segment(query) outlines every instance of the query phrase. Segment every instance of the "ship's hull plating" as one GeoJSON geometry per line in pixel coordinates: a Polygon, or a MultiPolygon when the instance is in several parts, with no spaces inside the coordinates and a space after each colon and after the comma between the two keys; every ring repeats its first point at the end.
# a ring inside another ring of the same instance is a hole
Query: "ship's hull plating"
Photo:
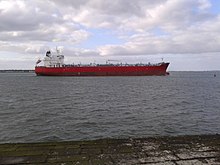
{"type": "Polygon", "coordinates": [[[55,67],[35,67],[35,71],[36,75],[41,76],[151,76],[155,75],[160,76],[169,74],[166,72],[167,66],[168,68],[169,63],[163,63],[159,65],[145,66],[75,66],[55,67]]]}

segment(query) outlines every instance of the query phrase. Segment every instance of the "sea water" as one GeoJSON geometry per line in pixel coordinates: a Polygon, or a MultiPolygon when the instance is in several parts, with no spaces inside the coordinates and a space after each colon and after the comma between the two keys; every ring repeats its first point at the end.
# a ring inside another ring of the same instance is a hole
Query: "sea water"
{"type": "Polygon", "coordinates": [[[13,142],[26,142],[80,140],[89,139],[142,137],[172,135],[211,134],[220,133],[220,72],[171,72],[169,76],[123,77],[43,77],[37,76],[33,73],[0,73],[0,143],[13,142]]]}

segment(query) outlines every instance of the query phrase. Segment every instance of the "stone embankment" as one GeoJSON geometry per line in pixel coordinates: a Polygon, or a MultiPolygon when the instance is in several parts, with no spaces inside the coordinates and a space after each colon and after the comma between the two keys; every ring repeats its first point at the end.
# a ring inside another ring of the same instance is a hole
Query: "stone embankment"
{"type": "Polygon", "coordinates": [[[38,143],[8,144],[0,144],[0,164],[8,165],[9,164],[24,164],[31,165],[35,164],[40,165],[70,165],[74,164],[85,165],[140,165],[149,164],[160,165],[164,164],[173,165],[190,165],[188,164],[197,165],[208,164],[215,165],[220,164],[220,135],[201,135],[199,136],[188,136],[166,137],[161,137],[126,139],[105,139],[89,141],[54,142],[38,143]]]}

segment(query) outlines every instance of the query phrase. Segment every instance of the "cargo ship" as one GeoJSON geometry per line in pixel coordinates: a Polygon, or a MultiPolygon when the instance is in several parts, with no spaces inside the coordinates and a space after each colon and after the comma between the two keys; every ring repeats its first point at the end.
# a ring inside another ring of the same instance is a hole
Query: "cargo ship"
{"type": "Polygon", "coordinates": [[[39,59],[36,63],[35,70],[35,72],[37,76],[155,76],[153,75],[160,76],[164,76],[170,74],[166,71],[170,63],[167,62],[163,62],[154,64],[149,63],[147,64],[124,64],[120,63],[116,64],[109,63],[107,60],[106,64],[92,64],[84,65],[80,64],[74,65],[76,64],[69,64],[71,65],[64,64],[64,55],[61,55],[59,51],[57,49],[57,53],[58,54],[52,55],[51,51],[47,51],[46,54],[45,58],[42,60],[39,59]],[[42,63],[43,61],[43,65],[39,65],[42,63]]]}

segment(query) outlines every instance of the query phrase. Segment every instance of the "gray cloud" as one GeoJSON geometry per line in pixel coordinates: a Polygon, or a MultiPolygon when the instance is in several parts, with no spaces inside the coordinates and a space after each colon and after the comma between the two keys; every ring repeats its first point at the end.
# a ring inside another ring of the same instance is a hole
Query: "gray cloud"
{"type": "Polygon", "coordinates": [[[156,0],[152,1],[140,0],[136,1],[120,0],[116,0],[112,1],[108,0],[37,0],[0,0],[0,51],[5,51],[35,54],[41,53],[46,49],[50,48],[50,46],[59,45],[64,46],[64,52],[69,55],[76,56],[80,55],[85,57],[103,55],[124,55],[122,56],[131,55],[162,54],[172,53],[171,54],[181,53],[184,54],[192,53],[215,52],[220,51],[219,45],[220,43],[220,15],[214,14],[209,11],[211,4],[209,0],[156,0]],[[91,34],[90,28],[98,30],[102,28],[116,34],[118,38],[123,38],[124,43],[117,44],[113,45],[105,44],[89,49],[83,48],[74,48],[78,44],[82,43],[96,34],[91,34]]]}
{"type": "Polygon", "coordinates": [[[37,1],[27,1],[9,0],[5,1],[4,0],[0,1],[0,18],[1,22],[0,27],[0,31],[29,31],[38,29],[42,24],[45,24],[50,25],[56,23],[63,23],[63,21],[59,14],[59,13],[56,9],[56,7],[46,2],[41,0],[37,1]]]}

